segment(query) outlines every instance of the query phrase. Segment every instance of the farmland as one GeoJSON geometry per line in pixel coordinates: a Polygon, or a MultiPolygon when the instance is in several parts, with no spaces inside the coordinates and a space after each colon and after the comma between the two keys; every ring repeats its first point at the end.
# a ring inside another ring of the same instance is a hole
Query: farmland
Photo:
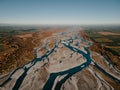
{"type": "Polygon", "coordinates": [[[115,52],[115,54],[120,55],[119,51],[120,53],[120,46],[119,48],[120,44],[120,28],[113,28],[112,30],[107,27],[105,28],[101,28],[95,29],[97,28],[92,28],[92,30],[86,30],[88,37],[89,37],[97,43],[98,43],[105,47],[111,51],[112,51],[113,55],[115,52]]]}
{"type": "Polygon", "coordinates": [[[90,27],[90,28],[85,30],[86,34],[87,34],[87,38],[91,39],[94,43],[95,44],[91,47],[90,48],[90,49],[99,53],[105,57],[109,62],[120,69],[120,28],[118,27],[114,27],[110,26],[112,27],[90,27]]]}

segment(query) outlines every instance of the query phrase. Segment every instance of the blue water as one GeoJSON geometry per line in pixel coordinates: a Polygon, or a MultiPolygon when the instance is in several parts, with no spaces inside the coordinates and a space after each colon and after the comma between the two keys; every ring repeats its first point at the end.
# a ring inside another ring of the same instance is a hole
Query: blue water
{"type": "MultiPolygon", "coordinates": [[[[91,59],[89,50],[87,49],[89,48],[84,47],[84,49],[87,53],[87,54],[80,50],[71,46],[70,43],[72,42],[68,42],[68,44],[63,43],[64,45],[65,46],[71,50],[78,53],[83,55],[83,57],[85,57],[87,61],[87,62],[84,63],[78,66],[68,70],[55,73],[51,73],[49,78],[43,88],[43,90],[51,90],[55,80],[57,76],[67,75],[62,79],[63,80],[58,81],[55,87],[55,90],[60,90],[62,85],[63,84],[64,84],[66,80],[76,73],[89,66],[93,60],[91,59]],[[84,64],[84,68],[83,66],[84,64]]],[[[101,68],[101,67],[94,62],[95,65],[94,66],[103,73],[111,78],[116,81],[120,83],[120,80],[114,77],[101,68]]],[[[72,38],[75,39],[77,38],[72,38]]]]}
{"type": "MultiPolygon", "coordinates": [[[[68,43],[62,43],[62,41],[58,42],[61,43],[66,47],[70,49],[70,50],[78,53],[83,55],[83,56],[86,60],[86,62],[80,65],[68,70],[64,71],[57,72],[55,73],[51,73],[48,79],[43,88],[43,90],[51,90],[53,86],[55,80],[57,76],[67,75],[62,79],[63,80],[58,81],[55,87],[55,90],[60,90],[60,89],[62,85],[63,84],[64,84],[66,80],[76,73],[82,70],[87,67],[92,63],[90,62],[94,62],[94,66],[100,71],[111,78],[111,79],[115,80],[115,81],[120,83],[120,80],[116,78],[110,74],[108,73],[93,61],[90,56],[90,53],[87,47],[84,47],[84,50],[88,53],[86,53],[81,50],[74,47],[70,45],[75,39],[78,39],[78,33],[76,36],[72,37],[69,38],[71,39],[65,40],[63,41],[68,43]]],[[[19,69],[21,68],[25,70],[24,71],[22,75],[18,78],[13,88],[11,89],[14,90],[18,90],[27,74],[28,70],[38,62],[39,62],[45,59],[46,57],[49,60],[48,56],[55,51],[56,48],[58,48],[58,46],[59,45],[55,44],[54,48],[49,51],[46,51],[48,52],[39,58],[36,58],[30,62],[29,62],[25,65],[29,64],[31,65],[28,67],[27,68],[24,64],[24,66],[20,67],[13,71],[8,79],[0,85],[1,86],[6,83],[11,79],[10,77],[19,69]]],[[[65,36],[65,33],[61,33],[64,34],[65,36]]]]}
{"type": "Polygon", "coordinates": [[[23,67],[24,71],[24,72],[17,80],[13,88],[11,89],[14,90],[18,90],[23,81],[26,76],[28,71],[31,67],[35,65],[35,63],[36,63],[44,59],[45,58],[47,58],[57,47],[57,45],[55,45],[53,49],[50,50],[52,51],[49,51],[41,57],[40,58],[36,58],[30,62],[31,66],[29,67],[24,67],[26,66],[23,67]]]}

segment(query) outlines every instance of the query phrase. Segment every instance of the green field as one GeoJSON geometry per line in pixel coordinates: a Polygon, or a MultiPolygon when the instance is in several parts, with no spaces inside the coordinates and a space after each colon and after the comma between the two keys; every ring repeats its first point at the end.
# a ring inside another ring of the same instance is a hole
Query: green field
{"type": "Polygon", "coordinates": [[[102,28],[98,30],[97,30],[93,28],[91,31],[91,29],[89,30],[90,29],[86,30],[86,32],[88,37],[89,37],[96,42],[99,43],[109,49],[111,49],[109,50],[117,53],[120,55],[120,35],[117,34],[120,33],[120,28],[119,28],[112,30],[107,30],[109,29],[105,30],[102,28]],[[113,33],[115,34],[113,35],[108,35],[110,34],[106,35],[108,34],[104,35],[103,36],[104,32],[113,33]],[[98,33],[100,32],[103,32],[103,34],[98,33]]]}

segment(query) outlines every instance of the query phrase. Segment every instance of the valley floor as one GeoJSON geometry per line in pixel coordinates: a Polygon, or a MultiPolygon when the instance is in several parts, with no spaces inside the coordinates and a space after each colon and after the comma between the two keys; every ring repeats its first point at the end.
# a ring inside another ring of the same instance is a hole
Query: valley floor
{"type": "Polygon", "coordinates": [[[94,44],[92,41],[84,39],[82,35],[81,36],[81,32],[84,32],[79,28],[66,28],[68,29],[60,30],[49,30],[45,32],[39,32],[35,35],[40,36],[38,37],[33,39],[32,41],[36,46],[34,49],[34,60],[30,61],[24,65],[17,68],[11,72],[5,75],[0,76],[0,90],[51,90],[119,90],[120,88],[120,71],[116,68],[111,65],[109,61],[107,61],[105,57],[98,53],[94,51],[89,50],[88,48],[92,46],[94,44]]]}

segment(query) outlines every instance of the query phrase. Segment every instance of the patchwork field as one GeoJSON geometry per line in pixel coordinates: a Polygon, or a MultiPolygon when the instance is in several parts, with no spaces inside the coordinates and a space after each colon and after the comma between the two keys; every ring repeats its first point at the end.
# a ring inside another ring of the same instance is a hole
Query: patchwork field
{"type": "Polygon", "coordinates": [[[111,31],[107,30],[108,31],[98,30],[94,30],[92,31],[86,31],[88,36],[96,42],[99,43],[105,47],[112,51],[113,55],[114,54],[120,55],[120,51],[119,53],[120,50],[120,46],[119,48],[120,44],[120,31],[114,31],[116,30],[111,31]]]}

